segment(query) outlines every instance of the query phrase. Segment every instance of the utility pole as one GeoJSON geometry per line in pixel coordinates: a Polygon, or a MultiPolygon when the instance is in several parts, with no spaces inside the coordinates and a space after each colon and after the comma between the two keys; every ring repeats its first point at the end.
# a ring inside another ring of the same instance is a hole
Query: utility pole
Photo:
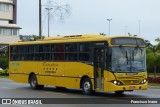
{"type": "Polygon", "coordinates": [[[48,8],[50,7],[46,8],[45,8],[48,12],[48,38],[50,35],[50,10],[54,9],[52,8],[48,8]]]}
{"type": "Polygon", "coordinates": [[[42,12],[41,5],[41,0],[39,0],[39,36],[41,40],[42,38],[42,15],[41,12],[42,14],[41,10],[42,12]]]}

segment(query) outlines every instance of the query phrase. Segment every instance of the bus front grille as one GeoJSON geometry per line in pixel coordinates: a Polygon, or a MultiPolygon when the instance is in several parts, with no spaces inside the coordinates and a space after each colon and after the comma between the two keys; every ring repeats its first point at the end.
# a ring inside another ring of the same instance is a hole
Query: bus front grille
{"type": "Polygon", "coordinates": [[[119,80],[125,85],[138,85],[140,82],[140,80],[119,80]]]}

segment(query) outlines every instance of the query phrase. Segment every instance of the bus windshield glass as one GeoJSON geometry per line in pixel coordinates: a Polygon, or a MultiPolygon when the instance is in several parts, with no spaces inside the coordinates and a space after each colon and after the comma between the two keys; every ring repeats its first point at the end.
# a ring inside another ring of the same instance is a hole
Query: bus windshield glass
{"type": "Polygon", "coordinates": [[[138,46],[134,47],[129,47],[119,46],[117,47],[112,47],[111,62],[111,71],[116,72],[139,72],[146,71],[146,52],[145,48],[142,48],[138,46]]]}

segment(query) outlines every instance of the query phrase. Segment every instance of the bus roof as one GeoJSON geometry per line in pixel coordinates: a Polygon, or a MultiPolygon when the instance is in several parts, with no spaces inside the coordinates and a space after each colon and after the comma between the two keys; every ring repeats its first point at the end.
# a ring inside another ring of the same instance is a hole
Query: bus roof
{"type": "Polygon", "coordinates": [[[111,38],[122,38],[120,37],[124,38],[123,37],[127,38],[125,37],[130,38],[136,38],[143,39],[143,38],[132,36],[110,36],[98,35],[86,34],[84,35],[78,35],[62,36],[56,36],[44,38],[43,40],[31,41],[23,41],[25,42],[21,41],[15,42],[14,43],[10,43],[10,45],[21,45],[34,44],[38,44],[53,43],[63,43],[76,42],[80,42],[95,41],[110,41],[111,38]]]}

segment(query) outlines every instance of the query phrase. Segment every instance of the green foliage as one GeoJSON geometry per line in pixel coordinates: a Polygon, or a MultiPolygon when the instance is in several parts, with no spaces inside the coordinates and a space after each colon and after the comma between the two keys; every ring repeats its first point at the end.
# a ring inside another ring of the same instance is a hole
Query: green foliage
{"type": "Polygon", "coordinates": [[[156,38],[155,40],[157,43],[156,48],[156,52],[159,53],[160,53],[160,38],[156,38]]]}
{"type": "MultiPolygon", "coordinates": [[[[40,36],[35,35],[31,35],[33,36],[33,40],[30,41],[32,41],[41,40],[40,36]]],[[[43,39],[46,37],[42,36],[42,40],[43,39]]]]}
{"type": "Polygon", "coordinates": [[[8,56],[7,55],[3,56],[5,55],[1,55],[0,58],[0,67],[4,69],[8,68],[8,56]]]}
{"type": "Polygon", "coordinates": [[[156,52],[159,53],[160,53],[160,42],[156,47],[156,52]]]}
{"type": "Polygon", "coordinates": [[[147,55],[146,56],[147,66],[147,70],[150,72],[154,72],[156,69],[156,72],[160,72],[160,55],[156,54],[160,51],[160,38],[157,38],[155,41],[159,43],[157,45],[153,45],[149,42],[151,41],[145,40],[146,48],[147,48],[146,51],[147,55]]]}
{"type": "Polygon", "coordinates": [[[100,35],[106,36],[106,34],[104,33],[100,33],[100,35]]]}
{"type": "Polygon", "coordinates": [[[8,69],[6,69],[2,72],[0,72],[0,76],[9,76],[8,69]]]}

